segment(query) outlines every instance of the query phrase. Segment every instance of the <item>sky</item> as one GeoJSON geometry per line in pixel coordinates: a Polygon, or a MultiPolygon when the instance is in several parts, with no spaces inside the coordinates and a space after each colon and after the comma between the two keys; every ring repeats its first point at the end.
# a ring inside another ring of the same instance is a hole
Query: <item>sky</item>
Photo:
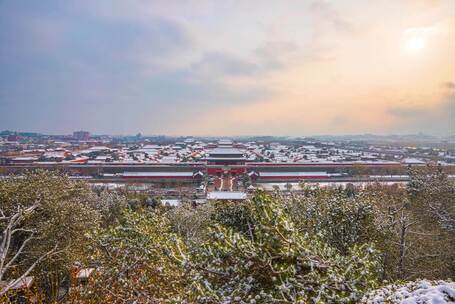
{"type": "Polygon", "coordinates": [[[82,129],[96,134],[195,135],[283,135],[296,136],[330,134],[404,134],[421,132],[442,136],[455,134],[455,0],[326,1],[282,0],[217,1],[201,0],[53,0],[0,0],[0,129],[31,131],[53,134],[66,134],[82,129]]]}

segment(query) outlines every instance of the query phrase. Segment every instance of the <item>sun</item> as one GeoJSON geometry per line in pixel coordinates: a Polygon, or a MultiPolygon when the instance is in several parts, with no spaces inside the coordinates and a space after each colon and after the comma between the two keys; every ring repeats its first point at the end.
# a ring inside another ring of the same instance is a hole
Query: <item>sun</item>
{"type": "Polygon", "coordinates": [[[427,46],[430,35],[433,31],[433,28],[423,27],[418,28],[410,28],[406,29],[403,33],[404,43],[405,49],[410,52],[416,53],[419,52],[427,46]]]}
{"type": "Polygon", "coordinates": [[[409,37],[406,43],[407,49],[411,50],[412,51],[418,51],[424,48],[425,44],[425,38],[420,35],[414,35],[410,37],[409,37]]]}

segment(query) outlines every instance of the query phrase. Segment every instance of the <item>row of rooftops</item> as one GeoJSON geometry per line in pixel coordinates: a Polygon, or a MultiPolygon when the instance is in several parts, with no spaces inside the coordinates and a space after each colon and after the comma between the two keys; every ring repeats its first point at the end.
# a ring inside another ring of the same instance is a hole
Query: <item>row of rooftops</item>
{"type": "MultiPolygon", "coordinates": [[[[392,162],[410,164],[425,163],[428,159],[407,155],[403,149],[387,150],[382,150],[377,147],[365,147],[364,151],[358,149],[326,143],[308,143],[296,144],[247,142],[243,143],[235,143],[229,140],[221,140],[217,142],[206,142],[189,140],[182,142],[176,142],[172,144],[156,144],[144,142],[130,145],[106,143],[85,146],[81,145],[75,147],[68,143],[62,142],[55,142],[48,146],[40,144],[35,147],[33,145],[16,152],[7,151],[1,154],[1,142],[0,146],[0,157],[12,163],[45,163],[58,162],[98,164],[106,163],[147,164],[170,164],[200,162],[229,161],[271,163],[275,164],[284,163],[343,163],[348,162],[377,163],[392,162]]],[[[450,162],[455,162],[455,158],[440,151],[441,163],[450,162]]]]}
{"type": "MultiPolygon", "coordinates": [[[[204,176],[204,173],[200,171],[193,172],[191,171],[177,172],[173,171],[169,172],[164,171],[160,172],[124,172],[120,174],[114,175],[116,174],[110,175],[113,176],[119,176],[125,178],[193,178],[198,177],[200,178],[204,176]]],[[[109,177],[109,175],[104,174],[106,175],[103,176],[108,177],[109,177]]]]}

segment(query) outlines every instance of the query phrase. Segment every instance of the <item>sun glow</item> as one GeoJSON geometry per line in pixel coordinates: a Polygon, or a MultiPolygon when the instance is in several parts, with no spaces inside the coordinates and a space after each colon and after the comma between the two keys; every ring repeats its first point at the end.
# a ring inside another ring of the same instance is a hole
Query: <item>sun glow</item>
{"type": "Polygon", "coordinates": [[[406,44],[407,48],[408,49],[412,51],[417,51],[423,49],[425,45],[425,41],[424,37],[418,35],[414,35],[416,36],[409,37],[406,44]]]}
{"type": "Polygon", "coordinates": [[[428,40],[435,30],[432,28],[426,27],[422,27],[424,28],[410,28],[404,31],[405,46],[408,51],[417,52],[421,50],[426,47],[428,40]]]}

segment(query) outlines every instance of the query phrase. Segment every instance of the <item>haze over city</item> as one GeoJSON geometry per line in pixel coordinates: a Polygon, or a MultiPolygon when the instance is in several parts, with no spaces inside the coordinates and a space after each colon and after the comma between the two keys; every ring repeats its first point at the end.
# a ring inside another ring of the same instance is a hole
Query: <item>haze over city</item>
{"type": "Polygon", "coordinates": [[[223,135],[293,135],[373,133],[382,134],[399,134],[423,132],[436,135],[452,135],[455,131],[455,2],[450,0],[432,1],[378,1],[373,5],[364,1],[269,1],[266,6],[262,1],[1,1],[0,9],[0,129],[32,131],[54,134],[70,133],[78,129],[86,129],[99,134],[112,134],[223,135]]]}

